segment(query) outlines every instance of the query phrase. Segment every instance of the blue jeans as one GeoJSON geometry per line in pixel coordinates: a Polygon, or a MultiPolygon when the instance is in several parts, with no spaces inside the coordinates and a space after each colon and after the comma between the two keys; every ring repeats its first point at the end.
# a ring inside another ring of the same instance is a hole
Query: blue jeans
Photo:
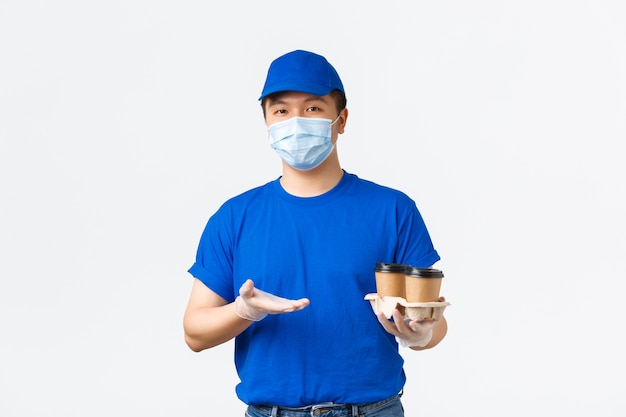
{"type": "Polygon", "coordinates": [[[357,405],[345,404],[325,403],[304,407],[294,408],[270,406],[248,406],[245,415],[247,417],[404,417],[404,410],[400,399],[400,395],[396,395],[387,399],[381,401],[357,405]]]}

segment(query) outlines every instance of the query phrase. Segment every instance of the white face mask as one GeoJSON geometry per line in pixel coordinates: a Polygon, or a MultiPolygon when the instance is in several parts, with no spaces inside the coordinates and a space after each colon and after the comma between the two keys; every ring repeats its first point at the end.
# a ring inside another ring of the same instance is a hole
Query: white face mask
{"type": "Polygon", "coordinates": [[[312,169],[320,165],[330,154],[333,150],[334,146],[331,140],[331,126],[339,119],[339,115],[335,120],[319,118],[293,117],[287,120],[273,124],[268,128],[271,146],[283,160],[293,168],[304,171],[312,169]]]}

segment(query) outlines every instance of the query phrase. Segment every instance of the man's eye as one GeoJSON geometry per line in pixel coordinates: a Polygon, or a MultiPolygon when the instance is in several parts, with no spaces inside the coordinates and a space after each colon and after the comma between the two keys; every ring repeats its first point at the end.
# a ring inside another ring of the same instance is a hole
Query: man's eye
{"type": "Polygon", "coordinates": [[[312,106],[306,109],[310,112],[319,111],[319,108],[314,106],[312,106]]]}

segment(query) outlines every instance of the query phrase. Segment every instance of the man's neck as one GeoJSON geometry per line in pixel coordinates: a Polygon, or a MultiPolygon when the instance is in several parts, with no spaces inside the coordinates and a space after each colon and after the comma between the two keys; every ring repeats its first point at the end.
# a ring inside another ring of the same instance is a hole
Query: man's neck
{"type": "Polygon", "coordinates": [[[337,160],[326,160],[321,166],[309,171],[299,171],[292,168],[284,163],[283,174],[280,180],[280,184],[286,192],[292,195],[300,197],[311,197],[318,196],[327,192],[336,186],[341,180],[344,173],[337,160]]]}

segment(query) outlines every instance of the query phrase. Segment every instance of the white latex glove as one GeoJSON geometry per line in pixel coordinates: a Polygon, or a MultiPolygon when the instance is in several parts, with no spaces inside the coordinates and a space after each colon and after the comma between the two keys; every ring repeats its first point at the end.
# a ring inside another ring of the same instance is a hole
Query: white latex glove
{"type": "Polygon", "coordinates": [[[297,311],[302,309],[309,305],[310,301],[306,298],[302,298],[297,300],[282,298],[255,288],[252,280],[248,279],[239,290],[239,294],[234,302],[234,310],[239,317],[249,320],[256,321],[260,321],[269,314],[276,314],[287,313],[297,311]]]}
{"type": "Polygon", "coordinates": [[[393,312],[393,321],[388,320],[384,313],[378,313],[379,322],[382,324],[386,331],[395,336],[399,345],[405,347],[424,347],[432,340],[432,330],[437,321],[432,320],[414,321],[410,319],[405,319],[396,308],[393,312]]]}

